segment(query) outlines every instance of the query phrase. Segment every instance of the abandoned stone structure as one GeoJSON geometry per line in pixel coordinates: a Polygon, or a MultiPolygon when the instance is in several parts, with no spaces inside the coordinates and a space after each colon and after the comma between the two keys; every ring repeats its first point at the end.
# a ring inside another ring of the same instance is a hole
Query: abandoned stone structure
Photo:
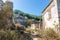
{"type": "Polygon", "coordinates": [[[12,2],[8,0],[5,2],[5,7],[7,7],[9,11],[8,12],[9,16],[8,17],[8,24],[11,28],[12,27],[12,23],[13,23],[12,19],[13,15],[13,2],[12,2]]]}
{"type": "Polygon", "coordinates": [[[42,16],[43,22],[43,28],[46,29],[51,28],[55,30],[55,31],[59,31],[60,25],[60,0],[51,0],[47,7],[44,9],[42,13],[44,14],[42,14],[43,18],[42,16]]]}
{"type": "Polygon", "coordinates": [[[7,22],[9,23],[7,24],[9,27],[12,26],[12,22],[13,10],[13,2],[12,2],[8,0],[7,0],[4,2],[1,0],[0,1],[0,13],[2,13],[6,11],[8,12],[6,12],[8,15],[7,22]]]}
{"type": "Polygon", "coordinates": [[[32,28],[30,29],[39,29],[37,30],[43,29],[42,26],[42,21],[34,21],[33,25],[32,23],[30,27],[32,28]]]}

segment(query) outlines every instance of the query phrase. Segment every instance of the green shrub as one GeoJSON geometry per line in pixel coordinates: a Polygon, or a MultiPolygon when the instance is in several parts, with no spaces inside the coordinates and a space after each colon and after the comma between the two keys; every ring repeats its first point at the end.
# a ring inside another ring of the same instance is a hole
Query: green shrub
{"type": "Polygon", "coordinates": [[[1,31],[0,34],[0,40],[17,40],[18,37],[17,34],[9,30],[7,31],[1,31]]]}
{"type": "Polygon", "coordinates": [[[45,39],[50,40],[60,40],[58,33],[53,30],[53,29],[50,28],[46,30],[44,36],[45,34],[44,38],[45,36],[45,39]]]}
{"type": "Polygon", "coordinates": [[[33,39],[29,36],[32,35],[28,33],[24,33],[22,34],[18,32],[15,31],[17,30],[11,31],[12,30],[7,30],[5,31],[0,31],[0,40],[31,40],[33,39]]]}
{"type": "Polygon", "coordinates": [[[44,31],[42,30],[38,30],[38,34],[39,36],[38,40],[60,40],[60,33],[54,31],[54,30],[50,28],[44,31]]]}

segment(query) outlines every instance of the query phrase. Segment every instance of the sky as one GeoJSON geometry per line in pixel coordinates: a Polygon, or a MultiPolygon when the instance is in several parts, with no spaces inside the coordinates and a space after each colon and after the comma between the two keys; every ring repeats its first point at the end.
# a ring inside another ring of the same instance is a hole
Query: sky
{"type": "MultiPolygon", "coordinates": [[[[50,1],[51,0],[10,0],[13,2],[14,6],[14,10],[17,9],[22,11],[26,13],[29,13],[30,14],[39,16],[42,15],[42,11],[43,11],[50,1]]],[[[4,1],[6,0],[2,0],[4,1]]]]}

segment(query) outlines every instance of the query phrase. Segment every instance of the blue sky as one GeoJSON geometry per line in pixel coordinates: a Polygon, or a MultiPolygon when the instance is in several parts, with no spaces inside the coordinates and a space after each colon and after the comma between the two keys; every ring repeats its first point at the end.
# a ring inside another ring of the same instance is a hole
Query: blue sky
{"type": "Polygon", "coordinates": [[[17,9],[27,13],[39,16],[43,13],[42,12],[47,5],[50,1],[51,0],[12,0],[14,4],[14,9],[17,9]]]}

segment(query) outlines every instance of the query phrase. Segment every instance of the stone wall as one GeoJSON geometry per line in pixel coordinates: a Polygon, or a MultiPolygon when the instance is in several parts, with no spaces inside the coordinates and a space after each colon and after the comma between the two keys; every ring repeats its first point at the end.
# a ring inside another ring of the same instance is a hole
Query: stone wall
{"type": "Polygon", "coordinates": [[[43,13],[43,25],[44,29],[52,28],[53,29],[56,31],[57,31],[59,26],[59,22],[58,9],[57,4],[57,0],[53,0],[50,4],[49,6],[48,4],[48,6],[43,13]]]}

